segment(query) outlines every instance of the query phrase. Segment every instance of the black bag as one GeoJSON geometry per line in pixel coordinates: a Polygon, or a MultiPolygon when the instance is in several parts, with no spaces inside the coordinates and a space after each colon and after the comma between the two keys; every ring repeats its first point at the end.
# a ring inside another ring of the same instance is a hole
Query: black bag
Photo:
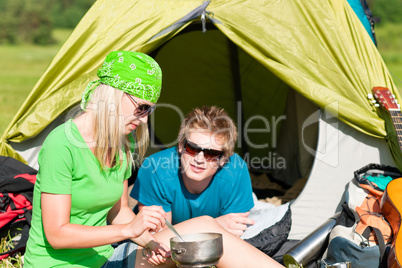
{"type": "Polygon", "coordinates": [[[286,241],[288,237],[290,231],[291,225],[291,211],[290,206],[282,219],[277,222],[273,225],[263,230],[255,236],[251,238],[244,240],[269,256],[272,257],[275,255],[286,241]]]}
{"type": "Polygon", "coordinates": [[[33,189],[36,178],[37,171],[30,167],[10,157],[0,156],[0,238],[3,239],[12,238],[11,247],[8,251],[0,253],[0,260],[14,255],[19,252],[24,253],[29,232],[32,214],[32,207],[33,189]]]}

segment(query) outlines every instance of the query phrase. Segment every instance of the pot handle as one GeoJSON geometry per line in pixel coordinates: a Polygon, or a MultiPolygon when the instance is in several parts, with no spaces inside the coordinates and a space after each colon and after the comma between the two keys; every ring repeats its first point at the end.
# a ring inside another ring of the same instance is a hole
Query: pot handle
{"type": "Polygon", "coordinates": [[[171,251],[176,253],[177,254],[181,254],[186,252],[186,249],[182,248],[178,249],[172,248],[171,251]]]}

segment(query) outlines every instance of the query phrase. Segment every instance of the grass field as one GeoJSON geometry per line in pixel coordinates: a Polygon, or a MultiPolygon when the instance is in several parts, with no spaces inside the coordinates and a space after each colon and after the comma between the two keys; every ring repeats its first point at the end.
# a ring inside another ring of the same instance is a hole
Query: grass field
{"type": "Polygon", "coordinates": [[[8,125],[36,83],[49,65],[61,46],[71,33],[71,30],[55,30],[54,35],[57,41],[56,45],[46,46],[23,45],[13,46],[0,46],[0,86],[0,105],[1,109],[0,126],[0,134],[2,135],[8,125]]]}
{"type": "MultiPolygon", "coordinates": [[[[59,49],[71,32],[70,30],[56,30],[54,36],[58,41],[56,45],[48,46],[35,46],[31,45],[13,46],[0,46],[0,71],[0,105],[1,109],[0,126],[0,135],[2,135],[8,125],[40,77],[44,72],[59,49]]],[[[402,92],[402,26],[398,25],[387,25],[383,27],[377,27],[376,32],[379,50],[393,77],[393,79],[400,92],[402,92]]]]}

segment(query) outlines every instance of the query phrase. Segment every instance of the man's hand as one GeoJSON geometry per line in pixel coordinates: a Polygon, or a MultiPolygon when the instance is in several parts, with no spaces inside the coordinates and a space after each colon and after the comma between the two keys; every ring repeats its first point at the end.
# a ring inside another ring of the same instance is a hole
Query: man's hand
{"type": "Polygon", "coordinates": [[[248,218],[249,212],[245,212],[247,213],[232,213],[221,216],[217,218],[216,219],[219,224],[228,231],[240,237],[244,232],[248,226],[248,225],[252,225],[256,222],[253,220],[248,218]]]}

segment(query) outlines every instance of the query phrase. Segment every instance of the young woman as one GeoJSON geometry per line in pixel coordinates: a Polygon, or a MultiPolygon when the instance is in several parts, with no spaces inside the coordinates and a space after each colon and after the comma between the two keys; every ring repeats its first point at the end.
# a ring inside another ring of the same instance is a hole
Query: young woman
{"type": "MultiPolygon", "coordinates": [[[[23,267],[150,267],[157,264],[168,268],[177,266],[170,258],[169,240],[174,234],[165,228],[166,212],[159,206],[151,206],[143,209],[136,216],[128,205],[127,180],[131,174],[133,155],[131,151],[134,142],[130,137],[134,130],[136,138],[135,144],[142,157],[148,144],[147,117],[155,108],[161,89],[161,71],[157,63],[150,57],[141,53],[125,51],[110,52],[98,74],[99,80],[90,83],[83,95],[81,106],[84,110],[82,114],[58,127],[48,135],[39,154],[39,171],[34,191],[34,203],[32,223],[23,267]],[[115,249],[110,245],[128,239],[132,241],[122,243],[115,249]]],[[[281,267],[270,258],[225,230],[210,217],[201,217],[178,224],[177,229],[181,233],[207,232],[219,232],[223,234],[224,254],[219,263],[218,267],[281,267]]]]}

